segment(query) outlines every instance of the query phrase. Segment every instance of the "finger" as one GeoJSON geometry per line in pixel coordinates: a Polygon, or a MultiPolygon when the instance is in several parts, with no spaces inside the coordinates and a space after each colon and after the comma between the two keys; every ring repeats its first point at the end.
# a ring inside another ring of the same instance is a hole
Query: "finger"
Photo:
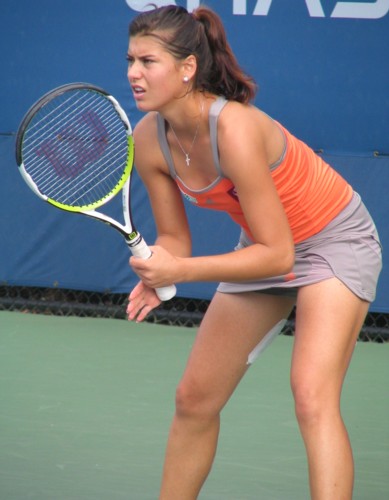
{"type": "Polygon", "coordinates": [[[132,301],[136,299],[141,297],[144,292],[143,287],[141,282],[139,282],[130,293],[129,296],[129,300],[132,301]]]}
{"type": "Polygon", "coordinates": [[[152,311],[153,307],[147,304],[146,305],[145,303],[134,306],[130,304],[127,308],[127,310],[128,320],[133,321],[135,320],[138,323],[144,320],[148,314],[152,311]]]}
{"type": "Polygon", "coordinates": [[[144,292],[140,292],[135,294],[131,293],[129,299],[128,308],[132,309],[136,308],[140,308],[144,306],[148,301],[146,299],[144,292]]]}
{"type": "Polygon", "coordinates": [[[142,296],[143,295],[139,295],[135,298],[131,299],[126,309],[127,315],[129,320],[134,320],[137,315],[141,309],[145,306],[145,302],[142,296]]]}
{"type": "Polygon", "coordinates": [[[149,264],[148,261],[148,259],[143,259],[138,257],[132,256],[131,256],[129,260],[129,263],[131,267],[135,270],[140,270],[147,269],[149,264]]]}
{"type": "Polygon", "coordinates": [[[144,320],[152,310],[154,308],[148,305],[145,305],[140,311],[138,315],[136,317],[136,322],[138,323],[144,320]]]}

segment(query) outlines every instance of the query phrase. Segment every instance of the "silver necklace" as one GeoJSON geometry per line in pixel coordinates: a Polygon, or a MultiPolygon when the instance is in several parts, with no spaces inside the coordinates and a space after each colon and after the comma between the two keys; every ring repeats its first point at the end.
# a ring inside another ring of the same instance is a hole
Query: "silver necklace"
{"type": "Polygon", "coordinates": [[[192,150],[198,135],[201,119],[203,114],[204,104],[204,100],[202,100],[201,103],[200,113],[200,117],[198,121],[195,133],[192,142],[188,151],[185,151],[185,150],[182,145],[178,138],[172,125],[170,124],[171,129],[177,142],[185,157],[185,161],[188,168],[189,167],[191,161],[190,154],[192,150]]]}

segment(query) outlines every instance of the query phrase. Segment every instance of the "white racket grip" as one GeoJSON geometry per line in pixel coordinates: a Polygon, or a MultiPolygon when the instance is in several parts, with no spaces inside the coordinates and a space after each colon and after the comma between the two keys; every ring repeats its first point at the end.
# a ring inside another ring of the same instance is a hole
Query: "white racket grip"
{"type": "MultiPolygon", "coordinates": [[[[130,247],[132,253],[135,257],[144,259],[145,260],[149,259],[153,255],[150,249],[142,237],[139,241],[136,245],[130,247]]],[[[158,297],[161,301],[166,301],[172,299],[176,294],[176,286],[174,285],[164,287],[155,289],[156,293],[158,297]]]]}
{"type": "Polygon", "coordinates": [[[133,246],[129,245],[132,253],[135,257],[140,258],[146,260],[150,258],[152,254],[151,250],[150,249],[142,237],[141,237],[137,243],[133,246]]]}

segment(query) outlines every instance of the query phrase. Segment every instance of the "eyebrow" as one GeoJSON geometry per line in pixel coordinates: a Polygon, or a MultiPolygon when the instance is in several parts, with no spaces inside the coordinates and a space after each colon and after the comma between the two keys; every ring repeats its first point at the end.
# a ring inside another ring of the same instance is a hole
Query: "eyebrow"
{"type": "MultiPolygon", "coordinates": [[[[139,55],[136,57],[141,58],[145,58],[156,57],[156,54],[152,53],[147,53],[139,55]]],[[[127,55],[127,57],[134,57],[134,55],[130,52],[128,52],[127,55]]]]}

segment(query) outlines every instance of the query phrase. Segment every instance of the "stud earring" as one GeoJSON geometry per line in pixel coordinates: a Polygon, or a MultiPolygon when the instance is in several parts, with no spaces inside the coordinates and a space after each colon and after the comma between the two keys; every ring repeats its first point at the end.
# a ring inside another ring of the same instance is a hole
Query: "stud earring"
{"type": "Polygon", "coordinates": [[[183,82],[188,83],[189,79],[189,77],[188,76],[184,76],[183,78],[183,82]]]}

